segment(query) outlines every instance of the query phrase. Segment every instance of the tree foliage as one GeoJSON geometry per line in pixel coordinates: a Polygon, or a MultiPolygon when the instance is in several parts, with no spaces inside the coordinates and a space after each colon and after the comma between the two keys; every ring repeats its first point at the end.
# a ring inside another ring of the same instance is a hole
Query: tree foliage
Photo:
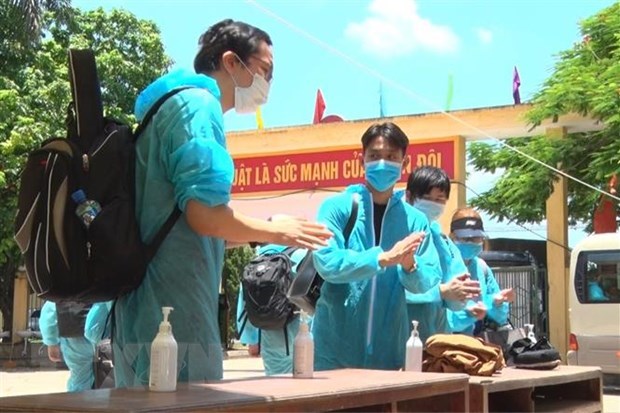
{"type": "MultiPolygon", "coordinates": [[[[101,9],[87,12],[72,9],[68,20],[56,18],[57,14],[46,12],[41,21],[40,40],[22,44],[17,36],[9,42],[0,41],[0,51],[11,57],[0,69],[0,200],[0,267],[4,272],[1,276],[4,281],[12,280],[15,269],[15,263],[19,262],[19,252],[13,240],[13,222],[15,215],[19,176],[28,154],[47,138],[65,135],[64,122],[67,107],[71,99],[68,77],[67,52],[68,48],[92,48],[96,56],[106,115],[133,123],[133,105],[138,92],[168,69],[172,62],[165,53],[158,28],[152,22],[138,19],[128,12],[120,10],[106,12],[101,9]]],[[[0,7],[0,31],[6,30],[9,23],[4,18],[14,16],[15,10],[10,8],[10,3],[3,3],[0,7]]]]}
{"type": "Polygon", "coordinates": [[[52,15],[53,20],[65,22],[69,20],[71,15],[70,0],[5,0],[0,3],[0,66],[2,75],[7,76],[11,75],[11,69],[18,69],[32,57],[34,50],[33,46],[37,46],[41,42],[43,31],[43,19],[46,14],[52,15]]]}
{"type": "Polygon", "coordinates": [[[56,14],[56,20],[66,20],[70,14],[70,0],[5,0],[6,8],[10,8],[12,16],[13,37],[22,44],[37,43],[40,39],[40,35],[43,28],[44,16],[46,12],[51,12],[56,14]]]}
{"type": "MultiPolygon", "coordinates": [[[[539,125],[547,119],[556,120],[569,113],[576,113],[601,121],[605,129],[597,132],[568,134],[567,139],[552,140],[544,136],[508,139],[506,143],[550,165],[561,165],[561,169],[568,174],[605,190],[612,173],[620,173],[620,3],[616,3],[580,23],[583,39],[568,50],[561,52],[552,74],[532,99],[532,108],[526,113],[526,121],[533,126],[539,125]]],[[[539,222],[545,218],[545,201],[551,193],[553,183],[559,177],[547,168],[529,160],[502,145],[481,143],[473,143],[469,149],[469,156],[475,169],[489,172],[504,171],[494,187],[474,199],[472,203],[499,220],[510,219],[520,223],[530,223],[539,222]]],[[[571,225],[581,221],[589,222],[600,194],[570,179],[568,185],[569,203],[568,207],[571,225]]]]}
{"type": "Polygon", "coordinates": [[[222,277],[225,284],[226,302],[228,310],[225,314],[220,314],[220,330],[222,340],[226,346],[230,346],[233,339],[236,335],[236,312],[239,289],[240,284],[244,267],[248,264],[255,255],[254,251],[248,247],[241,247],[237,248],[226,250],[224,266],[222,277]],[[226,325],[226,331],[223,330],[226,325]]]}

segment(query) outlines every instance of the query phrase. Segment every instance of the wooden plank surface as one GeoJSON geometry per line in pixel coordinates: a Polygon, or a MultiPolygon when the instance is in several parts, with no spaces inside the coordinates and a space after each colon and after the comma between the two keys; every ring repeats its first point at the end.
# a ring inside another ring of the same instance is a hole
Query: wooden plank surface
{"type": "Polygon", "coordinates": [[[491,377],[473,376],[470,377],[470,386],[482,386],[486,387],[489,393],[493,392],[504,391],[526,387],[535,387],[560,384],[579,381],[602,378],[602,373],[599,367],[571,366],[564,366],[562,365],[552,370],[534,370],[510,368],[505,368],[499,373],[491,377]]]}
{"type": "Polygon", "coordinates": [[[567,366],[561,366],[552,370],[533,370],[510,368],[505,368],[502,372],[491,377],[470,376],[470,412],[509,411],[519,411],[528,412],[546,409],[545,411],[600,411],[602,398],[601,387],[602,373],[599,367],[567,366]]]}
{"type": "Polygon", "coordinates": [[[180,384],[176,392],[166,393],[149,392],[147,388],[103,389],[80,392],[3,398],[0,411],[38,411],[87,412],[110,411],[118,412],[189,411],[227,410],[236,411],[300,411],[333,410],[386,404],[390,406],[393,402],[453,393],[468,394],[468,376],[460,374],[424,373],[348,369],[317,372],[314,379],[294,379],[289,376],[264,377],[201,383],[180,384]]]}

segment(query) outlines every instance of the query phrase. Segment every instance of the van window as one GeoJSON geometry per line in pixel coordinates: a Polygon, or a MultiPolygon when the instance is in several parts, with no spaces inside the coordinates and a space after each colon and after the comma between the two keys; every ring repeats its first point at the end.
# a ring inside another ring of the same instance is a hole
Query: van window
{"type": "Polygon", "coordinates": [[[575,270],[574,286],[579,302],[585,304],[601,304],[620,303],[620,250],[605,250],[601,251],[583,251],[579,253],[575,270]]]}

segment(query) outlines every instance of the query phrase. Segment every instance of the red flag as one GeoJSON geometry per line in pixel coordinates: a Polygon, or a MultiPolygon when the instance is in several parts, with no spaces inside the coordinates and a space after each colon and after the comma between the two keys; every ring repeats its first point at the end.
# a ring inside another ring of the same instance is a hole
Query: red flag
{"type": "Polygon", "coordinates": [[[320,89],[318,89],[317,92],[315,107],[313,122],[313,124],[317,124],[320,123],[320,122],[323,117],[326,106],[320,89]]]}
{"type": "MultiPolygon", "coordinates": [[[[615,201],[607,196],[602,195],[599,200],[599,204],[594,212],[593,221],[593,228],[595,233],[615,233],[617,230],[617,218],[618,216],[615,201]]],[[[617,177],[614,173],[609,183],[609,193],[616,195],[617,177]]]]}
{"type": "Polygon", "coordinates": [[[519,88],[521,84],[520,77],[516,66],[514,67],[513,78],[513,94],[514,104],[516,105],[521,104],[521,100],[520,95],[519,88]]]}

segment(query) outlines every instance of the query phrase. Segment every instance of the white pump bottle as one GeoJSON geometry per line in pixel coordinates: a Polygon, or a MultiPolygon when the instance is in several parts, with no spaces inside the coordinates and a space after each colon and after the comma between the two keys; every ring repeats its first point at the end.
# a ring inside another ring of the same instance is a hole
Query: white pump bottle
{"type": "Polygon", "coordinates": [[[413,328],[411,335],[406,344],[406,356],[405,371],[412,371],[421,372],[422,370],[423,348],[423,344],[419,337],[418,326],[418,321],[412,320],[413,328]]]}
{"type": "Polygon", "coordinates": [[[537,340],[536,336],[534,332],[534,324],[525,324],[524,326],[527,332],[527,337],[532,343],[533,344],[537,342],[537,340]]]}
{"type": "Polygon", "coordinates": [[[159,327],[159,331],[154,340],[151,347],[150,364],[149,391],[166,392],[176,391],[177,377],[177,360],[178,348],[177,343],[173,336],[171,325],[168,320],[169,315],[173,308],[171,307],[162,307],[163,319],[159,327]]]}
{"type": "Polygon", "coordinates": [[[308,316],[306,312],[300,309],[300,322],[298,334],[296,336],[294,341],[293,364],[293,378],[312,378],[314,370],[314,345],[313,336],[309,329],[308,320],[308,316]]]}

